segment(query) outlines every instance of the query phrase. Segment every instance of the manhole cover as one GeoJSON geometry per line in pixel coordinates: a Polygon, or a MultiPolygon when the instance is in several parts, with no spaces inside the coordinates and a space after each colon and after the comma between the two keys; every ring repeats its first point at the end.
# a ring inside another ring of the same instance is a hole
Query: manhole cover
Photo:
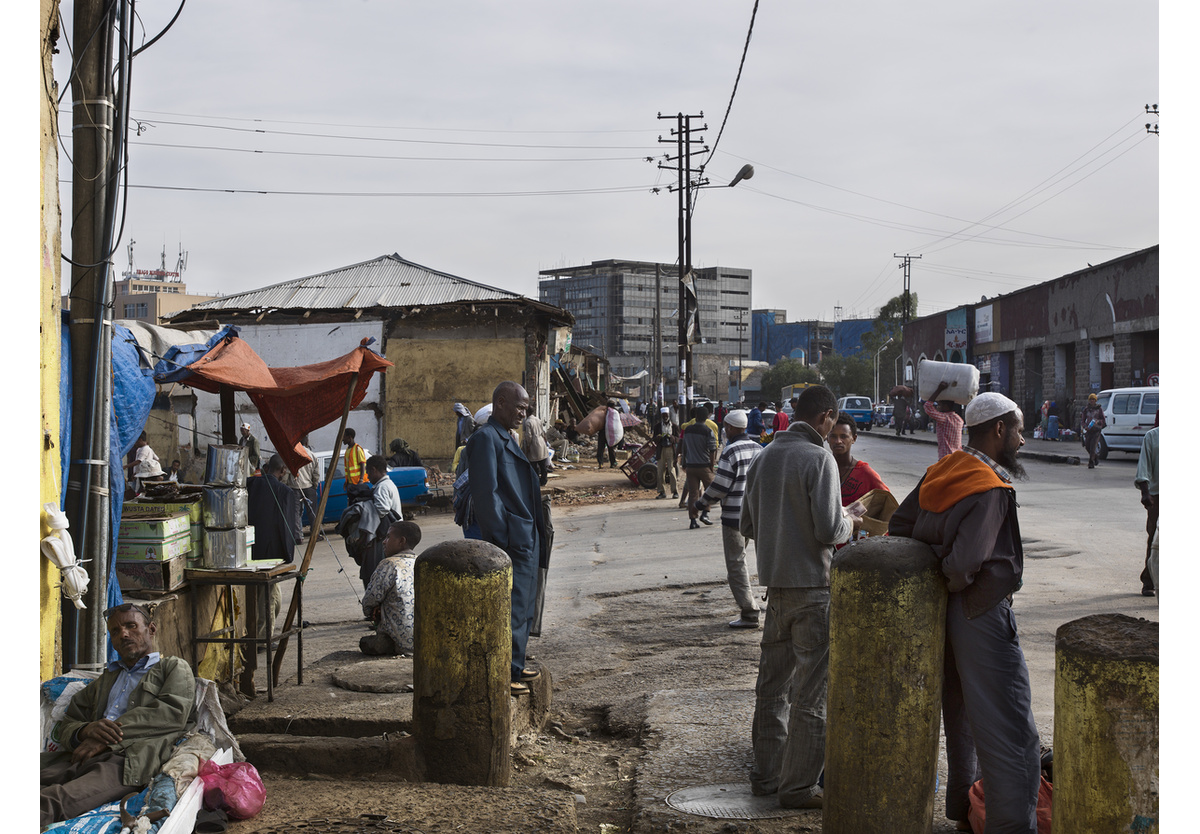
{"type": "Polygon", "coordinates": [[[337,819],[320,818],[282,823],[266,828],[258,829],[258,834],[376,834],[380,832],[399,832],[399,834],[421,834],[419,829],[382,817],[371,815],[363,815],[362,817],[337,819]]]}
{"type": "Polygon", "coordinates": [[[682,789],[673,792],[666,797],[667,804],[677,810],[690,814],[720,819],[761,819],[794,816],[806,811],[779,807],[776,795],[760,797],[753,795],[748,783],[739,783],[708,785],[682,789]]]}

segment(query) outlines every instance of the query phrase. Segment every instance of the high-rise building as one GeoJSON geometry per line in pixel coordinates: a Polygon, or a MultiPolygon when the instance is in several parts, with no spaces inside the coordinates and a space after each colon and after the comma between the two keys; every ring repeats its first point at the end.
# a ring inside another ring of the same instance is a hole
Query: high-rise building
{"type": "MultiPolygon", "coordinates": [[[[663,378],[669,399],[677,393],[679,288],[678,265],[619,260],[604,260],[585,265],[539,271],[539,301],[566,309],[576,317],[572,343],[606,356],[615,376],[632,376],[643,370],[649,371],[648,386],[663,378]],[[655,347],[655,321],[661,345],[661,374],[655,347]]],[[[699,306],[701,342],[693,346],[693,383],[696,396],[727,397],[729,363],[749,354],[752,273],[749,269],[710,267],[695,269],[697,298],[699,306]]]]}

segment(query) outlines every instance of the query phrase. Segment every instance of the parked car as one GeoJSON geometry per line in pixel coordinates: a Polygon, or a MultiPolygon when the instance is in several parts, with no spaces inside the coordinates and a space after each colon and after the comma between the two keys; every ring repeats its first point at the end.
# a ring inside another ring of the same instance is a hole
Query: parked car
{"type": "Polygon", "coordinates": [[[1102,430],[1098,454],[1101,459],[1106,459],[1110,450],[1139,454],[1145,433],[1154,425],[1159,406],[1159,387],[1114,388],[1100,392],[1096,400],[1104,410],[1107,426],[1102,430]]]}
{"type": "MultiPolygon", "coordinates": [[[[328,483],[330,491],[322,520],[323,524],[336,523],[349,504],[345,489],[344,462],[344,453],[340,455],[335,467],[331,468],[332,451],[317,452],[324,466],[326,478],[318,487],[322,492],[328,483]]],[[[389,467],[387,473],[389,478],[397,487],[402,505],[406,507],[423,505],[428,499],[430,494],[426,482],[427,471],[422,467],[389,467]]],[[[303,511],[303,523],[308,524],[311,517],[306,506],[303,511]]]]}
{"type": "Polygon", "coordinates": [[[870,398],[863,396],[849,395],[838,400],[837,405],[840,412],[846,413],[852,417],[859,428],[870,432],[873,424],[873,410],[870,398]]]}
{"type": "Polygon", "coordinates": [[[873,411],[873,424],[877,426],[886,427],[891,424],[893,414],[894,406],[890,404],[881,404],[876,406],[873,411]]]}

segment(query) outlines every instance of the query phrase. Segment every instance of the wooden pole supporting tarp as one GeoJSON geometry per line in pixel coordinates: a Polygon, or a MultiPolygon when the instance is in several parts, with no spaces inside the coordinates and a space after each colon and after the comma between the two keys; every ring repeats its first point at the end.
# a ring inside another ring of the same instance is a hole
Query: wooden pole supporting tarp
{"type": "Polygon", "coordinates": [[[278,685],[280,671],[289,639],[287,633],[293,626],[299,603],[298,595],[302,592],[302,584],[309,568],[316,542],[320,535],[323,517],[330,489],[330,481],[341,451],[342,439],[345,432],[360,372],[355,372],[350,379],[345,404],[330,461],[330,471],[310,525],[310,534],[300,568],[300,579],[296,591],[292,596],[283,628],[284,635],[281,639],[275,655],[272,669],[268,671],[272,676],[273,685],[278,685]]]}

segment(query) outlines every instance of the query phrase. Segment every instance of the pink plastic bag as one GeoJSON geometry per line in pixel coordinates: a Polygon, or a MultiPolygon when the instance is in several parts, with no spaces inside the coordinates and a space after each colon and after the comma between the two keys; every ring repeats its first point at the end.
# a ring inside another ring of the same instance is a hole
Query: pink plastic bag
{"type": "Polygon", "coordinates": [[[209,759],[200,765],[198,775],[204,786],[203,806],[208,810],[224,810],[231,819],[248,819],[255,816],[263,807],[266,795],[265,788],[259,774],[254,766],[248,762],[238,762],[222,765],[215,764],[209,759]]]}

